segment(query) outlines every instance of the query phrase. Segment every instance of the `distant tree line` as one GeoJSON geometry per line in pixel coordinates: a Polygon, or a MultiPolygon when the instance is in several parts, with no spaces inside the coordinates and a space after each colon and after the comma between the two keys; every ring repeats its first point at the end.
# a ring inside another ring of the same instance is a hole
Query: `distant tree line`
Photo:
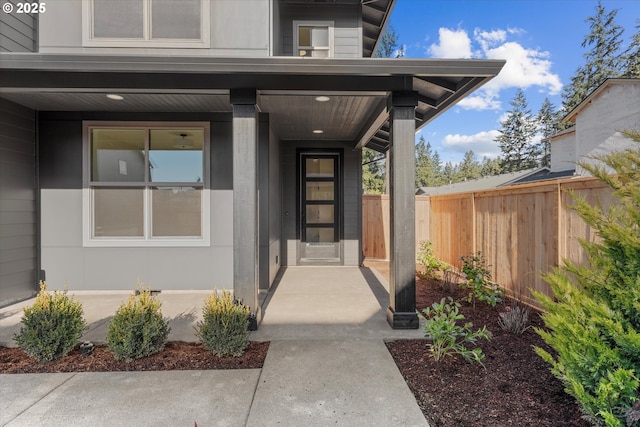
{"type": "MultiPolygon", "coordinates": [[[[561,119],[576,107],[596,88],[608,78],[640,78],[640,19],[636,19],[635,32],[627,47],[623,48],[624,29],[614,21],[619,9],[607,11],[599,1],[594,16],[588,17],[589,31],[581,45],[586,50],[584,54],[585,63],[576,70],[570,82],[563,88],[561,108],[556,108],[546,97],[537,113],[533,114],[529,107],[523,90],[519,89],[510,103],[511,107],[501,125],[496,141],[502,153],[495,159],[485,157],[480,160],[472,150],[467,151],[461,163],[442,162],[440,154],[421,136],[416,145],[416,187],[426,187],[446,185],[482,177],[546,166],[550,165],[550,137],[569,126],[561,119]]],[[[384,156],[366,147],[363,151],[363,188],[366,193],[372,194],[385,192],[385,167],[384,156]]],[[[393,27],[389,26],[383,35],[378,50],[374,56],[379,57],[401,56],[403,51],[398,44],[398,37],[393,27]]]]}

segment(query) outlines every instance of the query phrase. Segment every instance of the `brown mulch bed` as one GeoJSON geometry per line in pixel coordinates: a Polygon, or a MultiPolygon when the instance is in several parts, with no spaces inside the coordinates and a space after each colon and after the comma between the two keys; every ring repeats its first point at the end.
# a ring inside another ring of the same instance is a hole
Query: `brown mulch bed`
{"type": "MultiPolygon", "coordinates": [[[[441,290],[440,282],[433,280],[417,279],[417,306],[420,310],[447,295],[462,303],[461,312],[467,321],[473,322],[474,330],[486,325],[493,335],[492,341],[482,340],[479,344],[485,354],[484,364],[486,369],[477,364],[471,364],[458,356],[452,357],[436,362],[430,357],[425,340],[399,340],[390,342],[386,345],[432,427],[475,426],[554,426],[588,426],[573,398],[566,394],[561,383],[550,373],[549,366],[534,352],[533,345],[549,349],[532,328],[517,336],[504,331],[498,326],[498,313],[503,306],[492,307],[484,303],[477,303],[475,308],[469,303],[460,301],[467,295],[462,289],[457,289],[452,296],[441,290]]],[[[537,313],[532,312],[530,317],[532,326],[544,326],[537,313]]]]}
{"type": "Polygon", "coordinates": [[[20,348],[12,348],[0,347],[0,374],[25,373],[90,372],[125,371],[196,370],[223,369],[247,369],[262,368],[270,342],[251,342],[244,354],[239,357],[219,357],[204,349],[202,344],[179,342],[168,342],[163,351],[148,357],[142,358],[129,363],[115,360],[112,353],[103,345],[96,346],[91,355],[82,355],[77,347],[68,355],[60,359],[48,362],[39,362],[28,356],[20,348]]]}

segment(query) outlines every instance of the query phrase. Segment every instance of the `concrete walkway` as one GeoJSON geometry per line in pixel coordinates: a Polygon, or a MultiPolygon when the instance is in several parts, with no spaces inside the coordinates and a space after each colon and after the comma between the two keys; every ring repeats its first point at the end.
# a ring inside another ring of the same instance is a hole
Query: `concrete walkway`
{"type": "MultiPolygon", "coordinates": [[[[385,311],[388,304],[386,281],[372,269],[351,267],[290,267],[284,271],[264,305],[264,317],[258,331],[252,333],[251,340],[270,340],[271,344],[263,369],[223,371],[189,371],[0,375],[0,426],[6,426],[116,425],[193,426],[196,421],[199,426],[321,426],[330,425],[353,426],[429,426],[384,344],[385,338],[422,338],[422,331],[393,331],[386,322],[385,311]]],[[[163,304],[163,314],[170,318],[172,329],[170,340],[195,341],[192,326],[198,321],[205,293],[165,292],[160,293],[163,304]]],[[[86,337],[95,342],[105,341],[107,321],[127,295],[78,293],[77,297],[83,303],[91,328],[86,337]]],[[[7,345],[17,328],[22,307],[28,303],[0,309],[0,345],[7,345]]]]}

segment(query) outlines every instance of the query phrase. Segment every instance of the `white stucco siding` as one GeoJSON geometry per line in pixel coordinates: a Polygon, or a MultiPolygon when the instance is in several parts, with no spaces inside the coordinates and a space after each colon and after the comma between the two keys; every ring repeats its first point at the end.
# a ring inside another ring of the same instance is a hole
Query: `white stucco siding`
{"type": "MultiPolygon", "coordinates": [[[[588,105],[584,106],[577,116],[576,121],[576,154],[578,159],[587,162],[595,162],[591,157],[614,151],[620,151],[632,146],[632,142],[621,134],[621,131],[629,129],[640,129],[640,85],[630,80],[629,82],[611,84],[594,97],[588,105]]],[[[586,174],[584,170],[578,169],[578,174],[586,174]]]]}
{"type": "Polygon", "coordinates": [[[46,273],[46,278],[51,289],[62,289],[66,286],[72,290],[132,290],[138,279],[155,289],[164,290],[192,290],[233,289],[233,237],[228,225],[233,219],[232,204],[233,190],[210,190],[211,210],[211,245],[207,247],[83,247],[82,229],[83,225],[82,208],[83,198],[81,189],[42,189],[41,194],[41,216],[42,268],[46,273]]]}
{"type": "Polygon", "coordinates": [[[576,165],[576,142],[575,133],[571,133],[554,138],[551,144],[551,159],[550,170],[553,172],[575,169],[576,165]]]}

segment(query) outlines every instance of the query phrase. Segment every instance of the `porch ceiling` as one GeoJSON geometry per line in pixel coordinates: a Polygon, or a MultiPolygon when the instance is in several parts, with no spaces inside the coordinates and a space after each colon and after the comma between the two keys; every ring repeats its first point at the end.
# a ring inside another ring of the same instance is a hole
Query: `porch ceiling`
{"type": "Polygon", "coordinates": [[[270,113],[272,126],[283,140],[334,140],[353,141],[355,147],[366,146],[384,153],[389,147],[387,97],[393,91],[417,91],[419,104],[416,108],[416,129],[424,126],[456,102],[495,76],[504,65],[504,61],[381,59],[324,59],[285,57],[251,58],[136,57],[116,56],[16,54],[0,54],[0,96],[33,109],[43,111],[171,112],[230,112],[229,90],[236,88],[255,88],[259,91],[258,105],[262,112],[270,113]],[[105,97],[109,92],[124,96],[122,101],[114,101],[105,97]],[[322,103],[315,99],[321,94],[330,99],[322,103]],[[321,134],[312,133],[320,128],[321,134]]]}

